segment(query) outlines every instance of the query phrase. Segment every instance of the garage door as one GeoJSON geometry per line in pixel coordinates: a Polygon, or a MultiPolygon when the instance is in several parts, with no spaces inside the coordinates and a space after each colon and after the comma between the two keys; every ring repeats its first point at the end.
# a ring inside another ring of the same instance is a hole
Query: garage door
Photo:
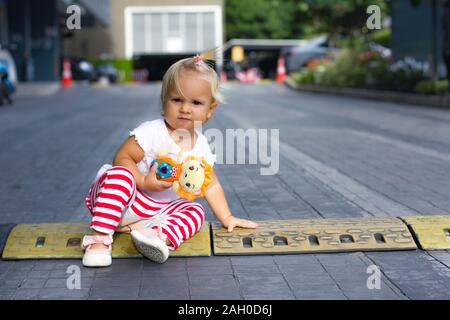
{"type": "Polygon", "coordinates": [[[221,45],[223,28],[222,23],[222,14],[220,6],[178,6],[176,7],[129,7],[125,9],[126,56],[131,57],[134,55],[171,53],[195,53],[221,45]]]}

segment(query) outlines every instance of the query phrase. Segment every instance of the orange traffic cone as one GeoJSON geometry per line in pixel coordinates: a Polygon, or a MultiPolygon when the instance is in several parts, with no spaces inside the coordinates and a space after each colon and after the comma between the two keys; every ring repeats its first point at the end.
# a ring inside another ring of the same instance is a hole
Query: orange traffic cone
{"type": "Polygon", "coordinates": [[[283,55],[280,55],[278,59],[277,68],[276,82],[281,83],[285,81],[286,75],[285,60],[283,55]]]}
{"type": "Polygon", "coordinates": [[[64,59],[63,66],[63,70],[61,83],[63,87],[70,87],[72,84],[72,80],[71,65],[69,59],[64,59]]]}

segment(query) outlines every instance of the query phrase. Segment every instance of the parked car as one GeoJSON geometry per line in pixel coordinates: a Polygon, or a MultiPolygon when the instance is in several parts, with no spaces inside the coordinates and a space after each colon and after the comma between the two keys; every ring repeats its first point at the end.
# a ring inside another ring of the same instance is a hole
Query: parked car
{"type": "Polygon", "coordinates": [[[115,83],[118,79],[118,72],[117,70],[112,64],[108,63],[103,63],[96,68],[96,77],[95,75],[96,80],[98,80],[103,77],[108,79],[110,83],[115,83]]]}
{"type": "Polygon", "coordinates": [[[321,36],[308,41],[305,45],[286,48],[281,51],[285,58],[286,70],[288,74],[293,71],[297,71],[305,66],[311,59],[322,58],[328,56],[331,52],[332,54],[340,50],[336,48],[329,47],[329,42],[327,36],[321,36]]]}

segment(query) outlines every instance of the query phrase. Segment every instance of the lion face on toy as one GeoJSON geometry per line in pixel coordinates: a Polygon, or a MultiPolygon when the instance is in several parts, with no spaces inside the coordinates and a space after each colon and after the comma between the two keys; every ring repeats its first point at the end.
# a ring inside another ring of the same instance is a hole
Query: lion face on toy
{"type": "Polygon", "coordinates": [[[200,192],[203,184],[205,180],[205,167],[203,163],[197,160],[189,160],[182,164],[179,180],[180,185],[186,192],[196,194],[200,192]]]}

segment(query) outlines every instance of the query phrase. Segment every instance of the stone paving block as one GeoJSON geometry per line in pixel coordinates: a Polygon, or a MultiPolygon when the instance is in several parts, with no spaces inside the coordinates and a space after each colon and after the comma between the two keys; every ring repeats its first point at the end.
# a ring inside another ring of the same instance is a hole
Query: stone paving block
{"type": "Polygon", "coordinates": [[[450,287],[449,283],[444,284],[440,281],[430,280],[426,280],[424,281],[396,281],[395,283],[406,296],[411,299],[416,300],[446,300],[450,299],[450,291],[447,289],[450,287]]]}
{"type": "Polygon", "coordinates": [[[16,291],[15,289],[4,289],[0,288],[0,300],[9,300],[13,299],[14,295],[16,291]]]}
{"type": "Polygon", "coordinates": [[[431,270],[427,269],[417,269],[413,270],[407,269],[391,269],[393,270],[384,271],[384,273],[390,280],[395,282],[400,281],[413,281],[430,280],[434,280],[438,281],[443,278],[431,270]]]}
{"type": "Polygon", "coordinates": [[[16,288],[20,287],[21,283],[24,281],[23,278],[4,278],[0,280],[0,288],[16,288]]]}
{"type": "Polygon", "coordinates": [[[244,294],[243,298],[245,299],[243,300],[256,300],[254,301],[263,300],[294,300],[295,298],[294,294],[266,294],[260,293],[262,294],[244,294]]]}
{"type": "Polygon", "coordinates": [[[336,283],[334,279],[327,275],[320,276],[306,275],[284,275],[285,278],[289,284],[290,288],[295,291],[300,290],[308,290],[308,292],[311,287],[314,290],[320,290],[328,288],[337,288],[336,283]]]}
{"type": "Polygon", "coordinates": [[[316,275],[325,274],[327,273],[325,269],[321,264],[316,261],[315,263],[295,264],[278,265],[279,270],[284,274],[305,274],[316,275]]]}
{"type": "Polygon", "coordinates": [[[50,261],[37,261],[32,270],[35,271],[47,271],[52,270],[57,266],[54,260],[50,261]]]}
{"type": "Polygon", "coordinates": [[[238,265],[249,265],[260,264],[260,265],[264,264],[268,264],[270,265],[274,263],[274,259],[272,255],[265,255],[263,256],[239,256],[235,257],[235,256],[230,257],[231,262],[233,266],[238,265]]]}
{"type": "Polygon", "coordinates": [[[252,274],[256,272],[261,275],[268,274],[278,274],[281,272],[276,264],[255,264],[253,265],[234,265],[233,268],[235,274],[252,274]]]}
{"type": "Polygon", "coordinates": [[[174,289],[178,288],[183,289],[183,288],[187,289],[189,285],[189,281],[187,275],[171,274],[173,275],[167,276],[152,275],[145,277],[144,275],[141,281],[141,289],[154,288],[167,288],[174,289]]]}
{"type": "Polygon", "coordinates": [[[275,262],[279,265],[295,264],[306,265],[310,265],[318,264],[318,262],[314,254],[298,254],[296,255],[279,255],[273,256],[275,262]]]}
{"type": "Polygon", "coordinates": [[[49,277],[50,273],[50,271],[48,270],[38,270],[36,271],[31,271],[26,274],[27,279],[28,278],[35,279],[45,279],[49,277]]]}
{"type": "Polygon", "coordinates": [[[40,290],[40,288],[34,289],[26,289],[18,288],[20,289],[16,290],[13,296],[13,299],[16,300],[36,300],[38,297],[40,290]]]}
{"type": "Polygon", "coordinates": [[[125,276],[112,278],[106,277],[98,278],[94,278],[92,282],[91,288],[99,289],[102,288],[106,289],[110,287],[120,287],[124,289],[130,289],[130,290],[139,288],[141,281],[140,277],[133,277],[129,275],[125,276]]]}
{"type": "MultiPolygon", "coordinates": [[[[49,274],[49,278],[66,278],[75,273],[73,271],[72,269],[67,269],[70,268],[65,266],[63,267],[56,267],[52,270],[50,270],[49,274]]],[[[94,268],[80,267],[80,276],[83,278],[91,278],[95,276],[96,274],[96,268],[94,268]]],[[[100,273],[99,276],[105,275],[106,277],[106,274],[104,274],[100,273]]]]}
{"type": "Polygon", "coordinates": [[[183,265],[168,265],[162,264],[152,263],[152,265],[147,265],[143,267],[142,272],[143,276],[152,274],[162,276],[162,277],[177,274],[182,274],[186,275],[187,273],[187,267],[183,265]]]}
{"type": "Polygon", "coordinates": [[[321,299],[334,300],[332,299],[341,300],[346,300],[347,298],[340,288],[333,282],[331,283],[312,283],[314,284],[309,283],[305,285],[299,286],[293,286],[290,284],[291,287],[293,287],[294,295],[296,299],[315,300],[321,299]]]}
{"type": "Polygon", "coordinates": [[[189,292],[187,288],[173,288],[155,287],[153,288],[142,288],[139,294],[139,299],[164,300],[186,300],[190,299],[189,292]]]}
{"type": "Polygon", "coordinates": [[[90,289],[74,289],[72,290],[60,288],[41,288],[38,297],[38,299],[59,299],[57,300],[64,299],[85,299],[88,297],[90,289]]]}
{"type": "MultiPolygon", "coordinates": [[[[67,282],[68,278],[50,278],[46,280],[44,287],[47,288],[66,288],[67,290],[67,282]]],[[[80,280],[80,288],[82,289],[86,289],[91,288],[92,284],[93,284],[94,278],[90,277],[92,278],[81,277],[80,280]]],[[[75,282],[70,282],[71,285],[75,282]]]]}
{"type": "Polygon", "coordinates": [[[94,287],[90,289],[88,298],[91,300],[94,299],[108,299],[133,300],[138,298],[139,294],[139,286],[135,287],[121,286],[115,286],[111,286],[103,287],[94,287]]]}
{"type": "Polygon", "coordinates": [[[242,298],[238,292],[222,292],[215,294],[210,293],[212,292],[206,292],[198,295],[191,294],[190,299],[193,300],[241,300],[242,298]]]}
{"type": "Polygon", "coordinates": [[[189,276],[189,286],[194,287],[207,287],[205,286],[219,287],[227,283],[233,283],[233,285],[236,281],[236,276],[234,275],[212,275],[214,276],[206,275],[192,275],[194,276],[189,276]]]}
{"type": "Polygon", "coordinates": [[[392,291],[386,290],[383,291],[379,290],[344,290],[344,293],[349,299],[354,300],[404,300],[404,297],[398,295],[392,291]]]}
{"type": "Polygon", "coordinates": [[[20,285],[20,288],[31,289],[43,288],[47,280],[46,278],[25,278],[20,285]]]}
{"type": "MultiPolygon", "coordinates": [[[[226,265],[210,266],[202,266],[188,267],[187,273],[188,272],[189,277],[196,276],[207,275],[211,276],[229,274],[233,274],[233,270],[230,264],[226,265]]],[[[236,270],[236,267],[234,267],[234,270],[236,270]]]]}
{"type": "Polygon", "coordinates": [[[205,257],[190,257],[186,259],[186,264],[188,268],[199,266],[230,266],[231,262],[230,257],[222,256],[212,256],[207,258],[205,257]]]}
{"type": "Polygon", "coordinates": [[[299,292],[295,292],[294,296],[296,300],[348,300],[348,296],[347,298],[343,293],[338,292],[334,293],[327,293],[329,292],[323,293],[309,293],[311,292],[305,293],[299,292]]]}
{"type": "Polygon", "coordinates": [[[139,297],[142,298],[165,299],[189,299],[189,288],[188,284],[187,279],[183,279],[177,283],[174,281],[167,280],[158,282],[149,281],[143,282],[139,291],[139,297]]]}
{"type": "Polygon", "coordinates": [[[235,294],[239,294],[239,289],[234,276],[232,275],[219,275],[215,276],[198,276],[189,278],[189,290],[191,295],[201,295],[205,293],[210,293],[215,296],[235,294]]]}
{"type": "Polygon", "coordinates": [[[237,275],[238,283],[242,293],[246,296],[251,295],[258,295],[262,293],[273,296],[281,296],[292,295],[291,289],[288,286],[283,276],[281,275],[254,275],[245,274],[241,275],[237,275]]]}

